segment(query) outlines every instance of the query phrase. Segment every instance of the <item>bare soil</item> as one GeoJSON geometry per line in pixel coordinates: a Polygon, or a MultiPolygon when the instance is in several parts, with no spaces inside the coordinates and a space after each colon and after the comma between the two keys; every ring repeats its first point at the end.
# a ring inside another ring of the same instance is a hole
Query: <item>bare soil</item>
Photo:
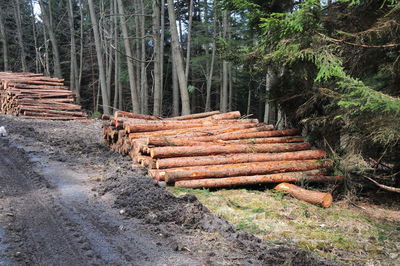
{"type": "Polygon", "coordinates": [[[215,216],[197,200],[194,195],[175,196],[146,176],[143,169],[131,166],[130,160],[110,151],[103,143],[100,122],[95,120],[90,123],[28,120],[7,116],[0,116],[0,126],[5,126],[10,136],[0,138],[0,265],[275,265],[279,264],[294,265],[334,265],[329,261],[323,260],[314,254],[291,247],[284,246],[269,248],[258,238],[246,232],[234,229],[226,220],[215,216]]]}

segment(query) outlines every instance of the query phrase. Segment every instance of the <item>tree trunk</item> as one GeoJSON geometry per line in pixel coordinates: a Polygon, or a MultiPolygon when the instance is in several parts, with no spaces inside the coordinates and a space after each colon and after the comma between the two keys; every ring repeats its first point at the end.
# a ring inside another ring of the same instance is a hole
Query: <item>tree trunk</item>
{"type": "Polygon", "coordinates": [[[188,13],[189,19],[188,23],[187,36],[187,48],[186,59],[185,76],[187,81],[188,81],[189,75],[190,58],[191,48],[191,33],[193,17],[193,0],[190,0],[189,11],[189,15],[188,13]]]}
{"type": "Polygon", "coordinates": [[[213,35],[212,50],[210,67],[207,79],[206,86],[206,100],[205,109],[206,111],[210,111],[211,109],[211,90],[213,77],[214,67],[215,58],[216,50],[216,20],[217,22],[216,11],[214,15],[213,28],[213,35]]]}
{"type": "Polygon", "coordinates": [[[326,156],[326,152],[319,150],[306,150],[304,151],[291,152],[275,153],[249,153],[251,154],[242,153],[222,155],[208,156],[181,157],[175,158],[157,159],[156,164],[157,169],[172,168],[182,167],[201,166],[210,165],[233,164],[240,163],[257,162],[276,161],[297,160],[301,160],[320,159],[326,156]]]}
{"type": "Polygon", "coordinates": [[[142,113],[147,114],[149,113],[148,108],[148,89],[147,76],[146,53],[145,22],[145,10],[143,0],[138,0],[140,9],[141,10],[140,23],[140,29],[141,51],[141,57],[140,55],[141,62],[140,66],[141,72],[141,82],[142,100],[141,98],[142,113]]]}
{"type": "Polygon", "coordinates": [[[103,60],[102,53],[102,47],[100,41],[100,34],[99,32],[97,20],[93,3],[93,0],[88,0],[90,15],[92,23],[93,30],[95,42],[97,58],[99,70],[99,75],[101,92],[102,96],[103,110],[105,114],[110,114],[110,108],[109,93],[108,95],[106,80],[103,60]]]}
{"type": "MultiPolygon", "coordinates": [[[[224,60],[223,59],[222,79],[222,84],[220,96],[221,97],[220,104],[220,108],[221,112],[227,112],[228,110],[228,87],[229,83],[228,78],[228,68],[229,64],[228,61],[224,60]]],[[[227,11],[223,11],[223,37],[226,41],[227,40],[228,34],[227,35],[228,29],[228,13],[227,11]]]]}
{"type": "Polygon", "coordinates": [[[47,38],[47,34],[45,25],[43,23],[43,31],[44,45],[45,49],[44,58],[44,71],[46,76],[50,76],[50,70],[49,55],[49,51],[47,38]]]}
{"type": "Polygon", "coordinates": [[[31,0],[29,4],[30,4],[31,11],[32,17],[32,31],[34,39],[35,57],[35,69],[36,73],[38,73],[40,72],[40,68],[39,57],[40,56],[39,52],[37,36],[36,21],[35,15],[34,8],[33,0],[31,0]]]}
{"type": "Polygon", "coordinates": [[[20,52],[22,69],[23,72],[28,72],[26,61],[25,46],[23,40],[22,25],[20,8],[20,4],[19,0],[15,0],[15,6],[14,10],[17,27],[18,43],[20,48],[20,52]]]}
{"type": "Polygon", "coordinates": [[[124,41],[124,45],[125,49],[127,65],[128,65],[128,70],[130,89],[132,102],[133,112],[135,113],[139,113],[140,111],[140,107],[138,99],[138,90],[136,86],[135,76],[134,69],[134,65],[132,59],[133,58],[129,37],[128,29],[125,18],[125,13],[123,4],[122,0],[117,0],[118,4],[119,15],[120,19],[120,23],[124,41]]]}
{"type": "Polygon", "coordinates": [[[161,82],[162,78],[160,74],[161,72],[161,57],[160,34],[160,4],[159,0],[153,0],[153,24],[154,56],[154,94],[153,115],[158,116],[161,114],[161,82]]]}
{"type": "Polygon", "coordinates": [[[71,66],[70,73],[70,88],[72,92],[73,90],[76,96],[76,100],[79,104],[80,100],[80,88],[79,81],[78,68],[76,52],[75,33],[74,24],[74,20],[73,5],[72,0],[68,0],[68,14],[70,30],[70,41],[71,45],[70,49],[71,57],[70,68],[71,66]]]}
{"type": "Polygon", "coordinates": [[[114,15],[113,19],[114,29],[114,45],[116,49],[114,51],[114,93],[113,106],[114,110],[118,109],[118,100],[122,100],[123,99],[119,99],[119,76],[120,72],[119,65],[118,41],[119,32],[118,31],[118,20],[116,15],[119,13],[118,8],[117,0],[113,0],[114,5],[114,9],[113,11],[114,15]]]}
{"type": "Polygon", "coordinates": [[[333,201],[333,196],[329,193],[325,193],[314,191],[304,189],[292,184],[286,183],[281,183],[275,187],[275,189],[281,191],[286,192],[290,194],[294,197],[300,200],[313,204],[320,205],[325,208],[326,208],[330,207],[333,201]]]}
{"type": "Polygon", "coordinates": [[[83,8],[83,4],[82,0],[79,1],[80,20],[81,18],[80,31],[80,58],[78,74],[78,81],[79,91],[81,85],[83,70],[83,60],[84,42],[84,29],[83,25],[84,23],[83,8]]]}
{"type": "MultiPolygon", "coordinates": [[[[179,90],[178,79],[176,69],[176,64],[174,59],[172,58],[172,89],[173,99],[172,112],[172,116],[178,116],[179,114],[179,101],[179,90]]],[[[173,53],[172,52],[172,57],[173,57],[173,53]]]]}
{"type": "Polygon", "coordinates": [[[190,180],[179,181],[175,183],[175,187],[192,188],[225,188],[238,186],[253,185],[284,182],[319,182],[323,183],[328,182],[338,182],[342,181],[342,177],[338,176],[326,176],[318,175],[319,170],[310,170],[312,171],[294,172],[265,175],[243,176],[234,177],[206,179],[190,180]]]}
{"type": "Polygon", "coordinates": [[[2,43],[3,53],[3,61],[4,71],[8,71],[9,67],[8,58],[8,44],[6,31],[5,24],[4,25],[5,21],[3,15],[3,10],[0,10],[0,30],[2,43]]]}
{"type": "Polygon", "coordinates": [[[161,23],[161,27],[160,46],[160,90],[161,88],[160,97],[160,115],[164,114],[163,113],[163,101],[164,81],[164,49],[165,29],[165,0],[161,0],[161,17],[160,19],[161,23]]]}
{"type": "Polygon", "coordinates": [[[48,9],[46,10],[44,1],[42,0],[39,1],[43,17],[43,21],[47,29],[50,39],[52,46],[53,58],[54,62],[54,76],[59,77],[57,78],[62,78],[62,75],[60,61],[60,57],[57,39],[54,31],[52,13],[51,5],[51,1],[48,2],[48,9]]]}
{"type": "Polygon", "coordinates": [[[182,109],[182,115],[190,114],[190,104],[189,95],[187,87],[187,81],[185,77],[185,72],[184,72],[182,56],[179,42],[178,38],[178,34],[176,24],[176,20],[173,0],[168,0],[168,9],[170,24],[170,29],[172,42],[173,60],[175,61],[175,65],[178,78],[179,85],[181,97],[182,109]]]}

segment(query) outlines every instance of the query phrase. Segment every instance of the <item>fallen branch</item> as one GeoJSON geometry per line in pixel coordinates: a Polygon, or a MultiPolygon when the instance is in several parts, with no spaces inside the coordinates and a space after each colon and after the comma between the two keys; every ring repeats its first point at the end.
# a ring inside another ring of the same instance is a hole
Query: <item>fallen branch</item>
{"type": "Polygon", "coordinates": [[[383,189],[391,192],[400,193],[400,188],[397,188],[389,186],[384,185],[379,183],[373,179],[367,176],[363,175],[363,177],[369,180],[377,186],[383,189]]]}

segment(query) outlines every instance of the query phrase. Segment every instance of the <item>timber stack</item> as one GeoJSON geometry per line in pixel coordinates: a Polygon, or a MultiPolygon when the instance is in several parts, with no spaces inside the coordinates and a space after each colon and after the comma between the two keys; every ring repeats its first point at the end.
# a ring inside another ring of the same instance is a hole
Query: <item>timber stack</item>
{"type": "Polygon", "coordinates": [[[104,138],[111,149],[122,154],[130,156],[135,163],[147,167],[149,176],[159,181],[164,181],[169,185],[187,188],[219,188],[271,183],[312,181],[310,182],[325,182],[340,181],[343,177],[333,176],[327,176],[327,169],[332,166],[332,161],[324,159],[326,155],[325,151],[312,149],[300,134],[299,130],[295,129],[275,130],[274,126],[259,122],[257,119],[242,119],[240,112],[221,113],[217,111],[169,118],[164,118],[118,111],[112,117],[106,116],[102,118],[109,121],[103,126],[104,138]]]}
{"type": "Polygon", "coordinates": [[[74,93],[64,86],[64,79],[46,77],[42,74],[26,73],[0,72],[0,114],[8,114],[17,115],[23,118],[61,120],[83,120],[87,118],[87,114],[81,111],[81,106],[74,104],[74,93]]]}

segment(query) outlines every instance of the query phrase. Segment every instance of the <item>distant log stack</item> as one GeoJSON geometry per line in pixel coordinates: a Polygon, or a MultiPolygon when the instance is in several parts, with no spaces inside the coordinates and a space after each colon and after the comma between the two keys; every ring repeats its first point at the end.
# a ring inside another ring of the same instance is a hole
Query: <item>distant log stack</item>
{"type": "Polygon", "coordinates": [[[0,72],[0,114],[8,114],[17,115],[24,118],[39,119],[64,120],[74,120],[87,119],[87,114],[81,111],[81,106],[74,104],[74,93],[64,86],[64,79],[46,77],[42,74],[26,73],[0,72]]]}
{"type": "Polygon", "coordinates": [[[148,168],[148,175],[158,181],[164,181],[168,184],[188,188],[218,188],[271,183],[311,181],[309,182],[336,182],[342,180],[341,176],[326,176],[327,168],[332,167],[332,162],[325,159],[326,153],[321,150],[312,150],[310,146],[299,133],[298,129],[274,130],[273,126],[261,123],[256,119],[241,119],[240,112],[221,113],[216,111],[204,113],[163,119],[158,117],[121,112],[116,112],[113,117],[103,116],[108,121],[103,127],[105,140],[114,151],[130,156],[134,162],[148,168]]]}

